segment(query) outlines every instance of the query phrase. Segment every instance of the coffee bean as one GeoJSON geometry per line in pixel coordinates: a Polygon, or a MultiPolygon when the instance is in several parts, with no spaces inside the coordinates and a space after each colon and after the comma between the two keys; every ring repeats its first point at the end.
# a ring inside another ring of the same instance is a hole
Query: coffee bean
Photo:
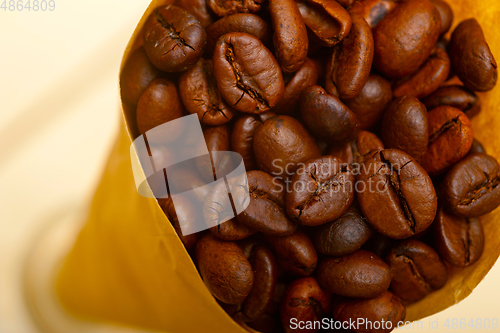
{"type": "Polygon", "coordinates": [[[263,1],[255,0],[207,0],[208,5],[217,16],[221,17],[226,16],[237,13],[256,13],[260,11],[261,7],[263,1]]]}
{"type": "Polygon", "coordinates": [[[486,155],[486,151],[484,147],[478,140],[474,139],[473,140],[473,144],[472,142],[471,148],[468,153],[468,155],[479,153],[485,153],[486,155]]]}
{"type": "Polygon", "coordinates": [[[454,16],[452,9],[448,3],[446,1],[442,0],[429,0],[438,10],[440,14],[441,20],[441,25],[440,34],[442,35],[446,33],[450,28],[452,24],[454,16]]]}
{"type": "Polygon", "coordinates": [[[359,0],[355,1],[351,8],[349,8],[349,14],[354,15],[361,15],[365,20],[369,24],[370,28],[375,28],[380,21],[393,9],[395,8],[398,3],[397,0],[359,0]]]}
{"type": "Polygon", "coordinates": [[[171,198],[167,199],[162,199],[159,202],[162,209],[169,218],[177,234],[187,250],[189,251],[193,249],[199,237],[199,234],[195,233],[184,235],[180,227],[179,218],[187,224],[198,223],[202,217],[198,215],[198,211],[195,207],[193,202],[186,197],[180,195],[176,197],[176,202],[175,207],[171,198]]]}
{"type": "Polygon", "coordinates": [[[338,158],[344,163],[352,165],[353,171],[355,174],[359,172],[358,170],[360,166],[364,162],[366,158],[375,152],[384,149],[384,146],[381,140],[373,133],[366,131],[361,131],[356,139],[344,145],[338,146],[333,146],[328,152],[328,154],[338,158]]]}
{"type": "Polygon", "coordinates": [[[206,142],[200,142],[199,150],[202,151],[207,148],[211,155],[211,159],[208,155],[201,156],[196,159],[196,165],[200,173],[205,181],[210,182],[215,180],[221,178],[221,175],[226,175],[230,173],[235,166],[229,154],[223,154],[225,153],[218,154],[213,152],[224,152],[229,150],[230,144],[230,127],[225,124],[218,126],[206,128],[203,133],[206,142]]]}
{"type": "Polygon", "coordinates": [[[202,26],[205,29],[213,23],[213,16],[208,9],[207,0],[176,0],[174,4],[184,9],[192,14],[199,19],[202,26]]]}
{"type": "Polygon", "coordinates": [[[452,85],[450,86],[445,86],[440,88],[422,101],[429,111],[442,105],[447,105],[458,109],[465,113],[468,117],[470,119],[479,113],[481,109],[481,105],[479,97],[472,91],[462,86],[452,85]]]}

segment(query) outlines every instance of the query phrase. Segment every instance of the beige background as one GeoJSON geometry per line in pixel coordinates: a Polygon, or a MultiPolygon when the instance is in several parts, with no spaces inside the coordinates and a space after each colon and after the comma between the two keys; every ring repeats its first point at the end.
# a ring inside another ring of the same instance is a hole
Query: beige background
{"type": "MultiPolygon", "coordinates": [[[[36,332],[22,304],[20,276],[22,264],[29,246],[43,227],[43,222],[61,210],[76,209],[86,204],[95,186],[118,127],[118,89],[117,78],[121,55],[129,37],[149,0],[114,0],[96,1],[56,0],[55,11],[19,12],[0,11],[0,236],[0,333],[25,333],[36,332]]],[[[472,319],[500,318],[500,265],[497,264],[475,291],[463,302],[443,312],[424,320],[422,329],[400,329],[401,333],[429,331],[429,322],[439,322],[440,332],[454,331],[443,326],[446,319],[465,318],[467,323],[472,319]]],[[[461,332],[471,332],[470,327],[461,332]]]]}

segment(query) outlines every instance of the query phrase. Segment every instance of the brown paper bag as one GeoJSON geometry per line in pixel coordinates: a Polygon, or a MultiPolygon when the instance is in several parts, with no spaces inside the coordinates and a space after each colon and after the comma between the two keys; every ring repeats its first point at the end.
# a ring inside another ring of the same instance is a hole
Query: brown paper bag
{"type": "MultiPolygon", "coordinates": [[[[135,186],[130,159],[130,145],[136,136],[134,113],[124,107],[121,130],[96,193],[85,225],[63,265],[55,285],[60,299],[67,309],[77,316],[92,320],[112,322],[168,332],[245,332],[218,305],[206,288],[193,263],[171,225],[154,199],[140,196],[135,186]]],[[[407,320],[416,320],[434,314],[459,302],[469,295],[492,267],[500,254],[500,209],[482,218],[486,240],[484,253],[479,262],[466,269],[453,271],[450,279],[444,288],[431,294],[407,309],[407,320]]],[[[481,25],[494,55],[500,60],[500,36],[497,25],[500,20],[500,3],[496,0],[448,0],[454,9],[455,17],[454,26],[463,19],[475,17],[481,25]]],[[[500,160],[500,84],[493,91],[482,95],[483,112],[473,122],[475,136],[483,143],[490,154],[500,160]]],[[[125,51],[122,65],[140,41],[140,32],[145,20],[154,8],[174,1],[162,0],[153,0],[138,25],[125,51]]]]}

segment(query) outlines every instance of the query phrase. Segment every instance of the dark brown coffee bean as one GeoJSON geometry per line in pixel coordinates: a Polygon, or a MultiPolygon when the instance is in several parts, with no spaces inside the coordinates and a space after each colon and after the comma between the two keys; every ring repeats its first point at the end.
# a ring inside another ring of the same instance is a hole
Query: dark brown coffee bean
{"type": "Polygon", "coordinates": [[[450,39],[449,52],[452,65],[457,75],[466,87],[474,91],[489,91],[495,86],[497,79],[497,64],[493,55],[486,41],[482,30],[476,19],[472,18],[461,22],[455,29],[450,39]]]}
{"type": "Polygon", "coordinates": [[[437,175],[446,171],[455,163],[463,158],[470,149],[473,139],[473,133],[472,126],[469,119],[464,113],[457,109],[449,106],[441,106],[432,110],[428,114],[429,138],[428,148],[422,159],[422,167],[431,175],[437,175]]]}
{"type": "Polygon", "coordinates": [[[437,251],[444,260],[454,266],[461,267],[466,267],[471,265],[478,261],[482,254],[484,249],[484,234],[482,224],[478,218],[462,218],[450,214],[444,209],[440,207],[433,226],[434,243],[437,251]]]}
{"type": "Polygon", "coordinates": [[[199,240],[196,247],[196,258],[200,274],[210,292],[218,299],[228,304],[238,304],[243,302],[252,289],[254,278],[252,267],[241,249],[236,243],[221,240],[209,233],[199,240]]]}
{"type": "Polygon", "coordinates": [[[335,294],[349,297],[362,298],[370,298],[375,297],[386,291],[389,287],[392,276],[388,265],[373,253],[363,250],[359,250],[351,254],[342,257],[328,258],[321,261],[318,266],[317,277],[321,286],[327,290],[335,294]]]}
{"type": "Polygon", "coordinates": [[[485,154],[472,154],[455,164],[447,174],[441,186],[442,195],[446,208],[451,212],[458,216],[465,217],[478,217],[487,214],[497,208],[500,204],[500,167],[497,160],[493,157],[485,154]]]}
{"type": "Polygon", "coordinates": [[[257,169],[257,165],[253,149],[254,136],[257,129],[260,126],[268,119],[276,115],[272,112],[267,112],[255,115],[244,115],[237,119],[233,126],[231,137],[231,150],[241,155],[242,157],[247,171],[257,169]]]}
{"type": "Polygon", "coordinates": [[[310,226],[317,226],[332,221],[336,219],[345,213],[354,200],[354,186],[355,178],[349,166],[344,164],[337,158],[330,156],[325,156],[314,160],[311,160],[298,168],[295,174],[291,179],[290,188],[286,196],[286,204],[288,215],[297,220],[300,224],[310,226]]]}
{"type": "Polygon", "coordinates": [[[187,251],[191,251],[198,240],[199,234],[196,233],[184,235],[179,224],[179,218],[187,224],[196,223],[202,218],[199,214],[192,201],[181,195],[176,196],[176,203],[174,207],[172,199],[160,199],[159,203],[162,209],[169,219],[173,226],[177,234],[184,245],[187,251]]]}
{"type": "Polygon", "coordinates": [[[393,278],[391,284],[391,290],[407,304],[415,302],[423,298],[432,291],[442,288],[445,284],[448,278],[448,273],[445,265],[441,260],[436,251],[426,244],[416,240],[407,240],[391,250],[386,260],[390,267],[393,273],[393,278]]]}
{"type": "Polygon", "coordinates": [[[260,40],[265,45],[269,45],[271,37],[271,32],[268,26],[268,23],[258,16],[253,14],[243,13],[237,13],[220,19],[207,28],[207,52],[210,57],[213,53],[217,42],[220,37],[228,33],[235,32],[240,32],[252,35],[260,40]]]}
{"type": "Polygon", "coordinates": [[[429,0],[438,10],[440,14],[441,20],[441,25],[440,34],[442,35],[446,33],[450,28],[452,24],[454,16],[452,9],[449,4],[445,1],[441,0],[429,0]]]}
{"type": "Polygon", "coordinates": [[[308,322],[321,321],[329,305],[330,298],[330,294],[324,291],[318,284],[317,280],[313,277],[307,277],[296,280],[288,286],[285,297],[281,305],[280,314],[282,324],[286,333],[297,332],[308,332],[312,333],[317,331],[320,329],[292,329],[291,323],[293,318],[299,322],[308,322]]]}
{"type": "MultiPolygon", "coordinates": [[[[245,225],[239,222],[237,219],[234,218],[229,220],[210,228],[210,232],[215,236],[223,240],[231,241],[235,241],[244,239],[249,237],[256,233],[256,231],[245,225]]],[[[216,212],[210,216],[206,216],[205,218],[211,219],[210,222],[215,223],[219,217],[216,212]]],[[[222,184],[224,188],[225,188],[225,184],[222,184]]],[[[215,198],[211,200],[216,200],[215,198]]]]}
{"type": "Polygon", "coordinates": [[[471,148],[468,153],[468,155],[479,153],[487,153],[484,147],[478,140],[474,139],[473,140],[473,144],[472,142],[471,148]]]}
{"type": "Polygon", "coordinates": [[[312,240],[317,251],[325,255],[332,256],[343,256],[354,252],[360,249],[363,244],[372,236],[373,230],[362,216],[357,204],[352,204],[350,208],[341,216],[337,219],[329,223],[323,225],[319,227],[314,231],[312,240]]]}
{"type": "Polygon", "coordinates": [[[406,311],[399,298],[391,292],[385,292],[380,295],[371,299],[343,299],[334,304],[333,309],[333,317],[337,320],[343,322],[358,322],[359,319],[363,319],[362,324],[356,326],[356,332],[363,333],[388,333],[398,326],[398,324],[404,320],[406,316],[406,311]],[[376,327],[373,323],[381,323],[386,322],[383,326],[376,327]]]}
{"type": "Polygon", "coordinates": [[[428,128],[427,111],[425,107],[417,98],[410,96],[403,96],[393,101],[385,113],[382,123],[382,137],[385,147],[402,150],[414,158],[419,163],[421,158],[426,152],[428,144],[428,128]]]}
{"type": "Polygon", "coordinates": [[[408,0],[400,3],[389,13],[383,18],[374,30],[375,53],[374,58],[374,67],[383,74],[391,78],[400,78],[411,74],[417,70],[425,61],[431,53],[439,37],[441,26],[441,21],[439,12],[436,7],[427,0],[408,0]]]}
{"type": "Polygon", "coordinates": [[[462,86],[453,85],[449,86],[445,86],[440,88],[422,101],[429,111],[441,105],[447,105],[458,109],[465,113],[470,119],[479,113],[481,109],[481,105],[479,97],[472,91],[462,86]]]}
{"type": "Polygon", "coordinates": [[[235,32],[223,35],[217,42],[213,58],[214,72],[221,94],[230,105],[241,112],[254,113],[262,113],[275,106],[282,97],[284,90],[284,82],[280,68],[272,53],[256,38],[248,34],[235,32]]]}
{"type": "Polygon", "coordinates": [[[348,100],[344,100],[345,105],[357,116],[360,124],[360,129],[365,130],[376,126],[382,117],[384,112],[391,102],[392,100],[392,91],[391,84],[385,79],[380,76],[373,74],[371,74],[359,94],[353,98],[348,100]]]}
{"type": "Polygon", "coordinates": [[[327,75],[325,87],[328,92],[334,96],[337,92],[341,99],[348,99],[357,96],[362,90],[368,79],[373,62],[374,46],[372,30],[361,15],[352,15],[352,26],[349,33],[342,42],[335,47],[329,62],[327,69],[327,75]]]}
{"type": "Polygon", "coordinates": [[[319,0],[302,0],[296,2],[303,20],[306,25],[314,34],[322,45],[329,47],[336,45],[346,37],[351,29],[352,22],[349,14],[337,1],[319,0]]]}
{"type": "Polygon", "coordinates": [[[393,239],[404,239],[419,233],[426,229],[433,222],[437,208],[437,199],[435,189],[429,176],[415,160],[405,153],[398,150],[387,149],[376,153],[363,164],[356,186],[357,194],[361,209],[370,224],[380,233],[393,239]]]}
{"type": "Polygon", "coordinates": [[[235,112],[221,97],[213,71],[212,60],[206,60],[201,58],[194,67],[182,73],[179,79],[179,92],[184,105],[189,113],[197,114],[201,122],[206,125],[215,126],[228,122],[232,119],[235,112]]]}
{"type": "Polygon", "coordinates": [[[173,5],[169,5],[155,9],[146,22],[144,28],[144,48],[153,64],[160,69],[169,72],[180,72],[187,69],[196,63],[203,53],[206,45],[206,33],[200,22],[196,17],[180,7],[173,5]]]}
{"type": "Polygon", "coordinates": [[[184,168],[180,165],[169,168],[168,177],[168,185],[171,193],[181,193],[189,191],[194,194],[189,198],[194,198],[199,204],[203,204],[206,198],[209,194],[211,190],[209,186],[205,186],[214,180],[207,181],[202,179],[202,177],[197,168],[184,168]]]}
{"type": "Polygon", "coordinates": [[[297,229],[297,225],[287,217],[285,205],[285,184],[262,171],[255,170],[247,172],[248,186],[249,196],[235,199],[241,206],[249,200],[248,207],[241,213],[237,217],[238,221],[256,230],[268,235],[281,236],[291,235],[297,229]]]}
{"type": "MultiPolygon", "coordinates": [[[[183,106],[176,87],[174,83],[165,79],[156,79],[149,85],[139,99],[137,110],[137,124],[139,132],[143,134],[156,127],[170,121],[174,120],[183,116],[183,106]]],[[[176,130],[165,134],[160,138],[156,136],[147,138],[149,143],[159,143],[171,141],[175,139],[184,131],[181,125],[176,130]]]]}
{"type": "Polygon", "coordinates": [[[141,95],[152,81],[160,76],[161,72],[155,67],[153,65],[149,59],[143,47],[140,47],[132,53],[125,63],[120,75],[120,83],[121,97],[124,103],[125,104],[135,111],[136,106],[141,95]]]}
{"type": "Polygon", "coordinates": [[[356,139],[344,145],[338,146],[333,146],[328,152],[328,154],[338,158],[344,163],[351,164],[355,173],[357,172],[360,164],[364,163],[366,158],[376,151],[383,150],[384,146],[381,140],[373,133],[366,131],[361,131],[356,139]]]}
{"type": "Polygon", "coordinates": [[[288,273],[297,276],[307,276],[312,274],[316,267],[318,258],[314,246],[309,238],[300,230],[298,230],[291,235],[282,237],[276,236],[266,236],[267,239],[275,253],[278,264],[280,266],[288,273]]]}
{"type": "Polygon", "coordinates": [[[301,113],[304,123],[311,133],[318,139],[330,144],[342,144],[355,139],[359,132],[359,122],[355,114],[350,111],[338,98],[329,94],[321,86],[311,86],[305,90],[301,97],[300,107],[301,113]]]}
{"type": "Polygon", "coordinates": [[[397,82],[394,87],[393,93],[395,98],[407,95],[413,96],[417,98],[422,99],[426,97],[435,91],[447,80],[450,70],[450,60],[445,50],[439,47],[435,47],[434,50],[426,61],[419,70],[410,76],[397,82]]]}
{"type": "Polygon", "coordinates": [[[237,13],[256,13],[260,11],[262,3],[265,1],[263,0],[207,0],[208,5],[217,16],[221,17],[226,16],[237,13]]]}
{"type": "Polygon", "coordinates": [[[318,67],[313,60],[307,58],[301,68],[294,73],[285,75],[284,79],[286,84],[283,96],[276,106],[271,110],[278,114],[294,114],[298,111],[301,93],[308,87],[316,84],[318,80],[318,67]]]}
{"type": "Polygon", "coordinates": [[[355,1],[356,0],[338,0],[337,2],[343,6],[343,7],[348,8],[350,6],[352,6],[355,1]]]}
{"type": "Polygon", "coordinates": [[[370,251],[374,253],[381,258],[386,258],[389,252],[393,247],[397,245],[399,241],[389,238],[377,232],[374,232],[372,237],[367,241],[363,247],[363,249],[370,251]]]}
{"type": "Polygon", "coordinates": [[[213,23],[213,17],[210,12],[207,4],[207,0],[175,0],[175,5],[181,7],[195,16],[199,19],[202,26],[205,29],[213,23]]]}
{"type": "Polygon", "coordinates": [[[253,147],[258,168],[281,179],[291,178],[300,165],[311,159],[318,158],[320,154],[317,144],[300,122],[293,118],[288,116],[281,115],[269,119],[255,131],[253,147]]]}
{"type": "Polygon", "coordinates": [[[398,2],[397,0],[359,0],[355,1],[351,8],[349,8],[349,13],[352,15],[361,15],[369,25],[372,28],[376,27],[379,22],[393,9],[395,8],[398,2]]]}
{"type": "Polygon", "coordinates": [[[291,73],[296,71],[302,66],[306,59],[308,51],[308,43],[307,30],[298,7],[294,0],[269,0],[269,12],[271,16],[274,33],[273,39],[274,43],[276,57],[284,72],[291,73]]]}
{"type": "Polygon", "coordinates": [[[205,140],[205,142],[200,142],[201,148],[208,148],[208,150],[211,154],[211,158],[208,156],[200,156],[196,161],[197,168],[205,181],[209,182],[220,178],[220,175],[226,175],[233,170],[233,162],[228,154],[218,154],[212,152],[222,152],[229,151],[230,143],[230,128],[226,124],[218,126],[206,128],[203,132],[205,140]]]}

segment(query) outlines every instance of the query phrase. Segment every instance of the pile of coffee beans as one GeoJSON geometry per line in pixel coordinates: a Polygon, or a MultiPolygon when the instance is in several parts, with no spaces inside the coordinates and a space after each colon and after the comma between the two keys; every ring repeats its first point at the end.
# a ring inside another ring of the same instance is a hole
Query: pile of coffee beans
{"type": "MultiPolygon", "coordinates": [[[[198,114],[209,151],[233,151],[241,154],[248,174],[249,203],[244,212],[222,224],[197,234],[184,235],[180,232],[179,215],[185,220],[217,219],[212,208],[225,188],[201,194],[199,203],[188,200],[173,205],[171,200],[158,200],[196,264],[207,287],[227,313],[244,326],[263,332],[313,332],[321,330],[319,321],[358,332],[389,332],[405,319],[405,307],[446,285],[450,267],[467,267],[478,261],[484,249],[484,236],[480,218],[500,205],[500,167],[496,159],[488,154],[474,136],[470,119],[480,114],[481,104],[477,92],[489,91],[496,85],[497,65],[477,21],[472,18],[459,23],[451,34],[453,11],[444,0],[176,0],[153,10],[143,27],[141,44],[128,58],[121,74],[121,90],[124,106],[133,113],[137,124],[130,124],[139,136],[162,124],[190,114],[198,114]],[[346,327],[344,323],[364,318],[365,324],[346,327]],[[204,206],[204,217],[198,216],[194,205],[204,206]]],[[[181,170],[182,176],[170,181],[187,190],[199,188],[219,170],[230,167],[226,160],[213,156],[213,166],[198,164],[198,170],[181,170]]],[[[150,153],[168,159],[169,152],[149,140],[150,153]]],[[[175,130],[164,135],[175,136],[175,130]]]]}

